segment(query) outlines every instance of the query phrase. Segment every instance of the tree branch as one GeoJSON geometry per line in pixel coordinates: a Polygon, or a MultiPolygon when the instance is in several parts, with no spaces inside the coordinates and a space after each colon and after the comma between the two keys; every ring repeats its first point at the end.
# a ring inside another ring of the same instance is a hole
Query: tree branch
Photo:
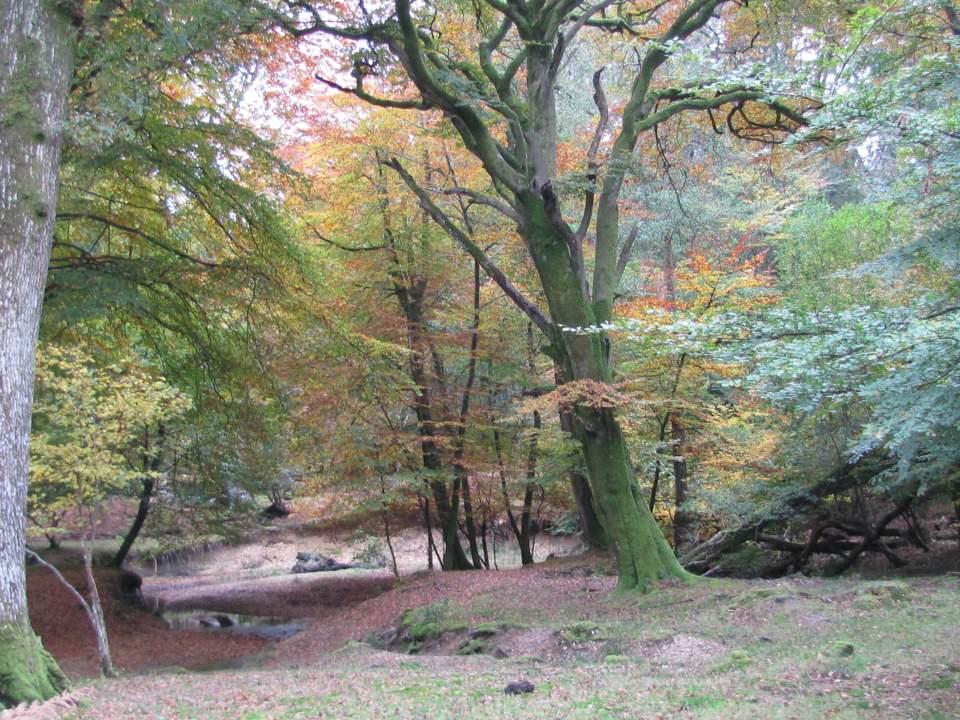
{"type": "Polygon", "coordinates": [[[389,44],[404,65],[410,77],[420,90],[425,101],[443,110],[453,123],[468,149],[481,160],[486,171],[494,178],[514,191],[519,191],[522,181],[520,174],[502,157],[495,140],[476,110],[456,95],[447,90],[433,75],[427,66],[421,37],[412,18],[410,0],[396,0],[395,4],[401,37],[399,43],[393,38],[389,44]]]}
{"type": "Polygon", "coordinates": [[[573,25],[564,34],[563,38],[565,47],[569,47],[577,34],[598,12],[602,12],[607,8],[620,0],[601,0],[586,10],[577,17],[573,25]]]}
{"type": "Polygon", "coordinates": [[[318,239],[327,244],[342,250],[349,252],[361,252],[374,251],[386,249],[387,245],[372,245],[352,246],[343,244],[333,240],[323,235],[316,228],[312,227],[310,229],[318,239]]]}
{"type": "Polygon", "coordinates": [[[635,243],[638,234],[639,226],[639,221],[636,221],[630,230],[627,238],[621,250],[617,264],[615,285],[619,285],[621,281],[627,265],[629,261],[632,249],[635,243]]]}
{"type": "Polygon", "coordinates": [[[492,207],[518,224],[522,221],[518,212],[512,208],[505,202],[484,194],[467,188],[456,187],[441,190],[444,195],[460,195],[468,197],[476,204],[492,207]]]}
{"type": "Polygon", "coordinates": [[[594,94],[593,98],[599,112],[599,119],[587,155],[587,179],[589,186],[586,192],[583,212],[580,224],[575,234],[578,242],[582,242],[588,230],[592,217],[596,191],[595,185],[598,166],[596,159],[601,141],[609,120],[609,109],[606,97],[602,87],[601,76],[605,68],[601,68],[593,74],[594,94]]]}
{"type": "Polygon", "coordinates": [[[179,250],[169,245],[161,240],[138,228],[126,225],[106,217],[94,214],[65,212],[57,214],[57,221],[69,222],[73,220],[84,220],[101,223],[140,238],[155,246],[180,258],[205,267],[212,268],[220,267],[220,263],[201,259],[179,250]]]}
{"type": "Polygon", "coordinates": [[[355,88],[349,88],[327,79],[316,73],[314,78],[325,85],[340,92],[353,95],[367,103],[381,108],[427,110],[432,106],[422,99],[418,100],[394,100],[371,95],[363,89],[361,79],[357,79],[355,88]]]}
{"type": "Polygon", "coordinates": [[[519,289],[514,286],[506,276],[490,259],[478,245],[450,220],[448,216],[432,201],[428,194],[406,170],[395,157],[387,164],[396,171],[419,200],[422,208],[469,254],[477,261],[486,273],[501,289],[537,326],[547,337],[554,337],[554,327],[541,310],[531,301],[525,297],[519,289]]]}

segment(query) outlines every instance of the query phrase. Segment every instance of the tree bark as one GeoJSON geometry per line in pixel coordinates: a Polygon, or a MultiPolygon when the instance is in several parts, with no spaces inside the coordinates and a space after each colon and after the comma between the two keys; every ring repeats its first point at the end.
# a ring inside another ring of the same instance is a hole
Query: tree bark
{"type": "Polygon", "coordinates": [[[671,416],[671,434],[673,442],[673,460],[675,496],[675,505],[673,525],[674,535],[674,547],[677,553],[694,544],[696,539],[694,525],[694,515],[684,506],[687,501],[688,481],[688,470],[687,463],[683,455],[684,451],[685,432],[683,427],[673,414],[671,416]]]}
{"type": "Polygon", "coordinates": [[[573,435],[581,445],[589,480],[600,518],[617,558],[619,589],[648,589],[655,581],[669,577],[690,578],[678,561],[646,504],[640,497],[626,442],[614,410],[593,397],[594,392],[613,382],[608,350],[609,341],[604,332],[595,329],[597,316],[581,289],[579,279],[570,271],[567,246],[550,221],[546,191],[523,195],[524,230],[550,310],[550,314],[558,328],[545,351],[560,365],[564,376],[581,385],[583,398],[573,404],[573,435]],[[572,332],[563,328],[591,328],[590,332],[572,332]]]}
{"type": "Polygon", "coordinates": [[[25,518],[30,429],[36,346],[44,286],[51,247],[63,124],[74,53],[74,33],[69,15],[73,3],[54,4],[35,0],[0,0],[0,105],[3,115],[0,125],[0,707],[49,698],[65,687],[63,676],[30,627],[27,606],[25,564],[25,518]]]}
{"type": "Polygon", "coordinates": [[[521,552],[521,561],[524,566],[533,564],[534,560],[531,542],[531,529],[532,505],[536,480],[536,470],[538,457],[539,435],[542,425],[539,411],[533,411],[533,433],[529,441],[527,463],[527,481],[525,487],[518,539],[521,552]]]}
{"type": "Polygon", "coordinates": [[[471,327],[468,370],[462,395],[455,440],[453,463],[455,473],[462,489],[465,528],[472,559],[473,567],[479,569],[485,566],[479,551],[468,469],[464,463],[466,444],[466,429],[469,416],[470,402],[476,376],[477,354],[479,342],[480,308],[480,265],[474,260],[473,275],[473,317],[471,327]]]}
{"type": "MultiPolygon", "coordinates": [[[[609,543],[605,531],[597,514],[592,493],[588,479],[578,466],[569,470],[568,477],[580,520],[581,534],[583,539],[590,547],[598,549],[608,549],[609,543]]],[[[574,418],[572,409],[561,404],[559,408],[559,419],[561,430],[572,436],[574,431],[574,418]]],[[[558,386],[562,384],[563,378],[562,370],[555,365],[555,380],[558,386]]]]}
{"type": "MultiPolygon", "coordinates": [[[[155,481],[149,473],[158,473],[161,463],[160,453],[162,449],[165,432],[164,424],[159,424],[152,458],[150,455],[150,441],[149,430],[145,433],[143,450],[142,467],[144,474],[141,478],[142,488],[139,500],[137,513],[133,522],[120,547],[111,562],[113,567],[121,567],[125,561],[133,545],[138,538],[149,512],[155,485],[155,481]]],[[[278,504],[275,499],[275,504],[279,507],[282,503],[278,504]]]]}

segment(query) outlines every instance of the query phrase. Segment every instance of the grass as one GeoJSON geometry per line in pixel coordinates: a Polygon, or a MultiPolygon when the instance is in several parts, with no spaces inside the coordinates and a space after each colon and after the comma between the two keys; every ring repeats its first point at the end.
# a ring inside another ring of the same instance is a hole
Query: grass
{"type": "Polygon", "coordinates": [[[509,718],[516,720],[550,717],[590,720],[601,718],[796,719],[853,718],[945,720],[956,717],[960,701],[960,581],[947,576],[900,582],[894,587],[850,579],[761,582],[724,581],[686,586],[669,586],[644,596],[597,595],[593,604],[575,606],[572,598],[556,597],[557,611],[537,614],[528,608],[498,607],[494,597],[436,603],[406,613],[405,622],[424,631],[484,624],[492,630],[517,621],[520,627],[542,628],[573,641],[572,655],[492,658],[464,643],[461,655],[410,657],[353,644],[326,660],[292,670],[252,670],[180,675],[161,674],[96,683],[87,706],[79,709],[74,718],[143,717],[133,697],[126,700],[117,683],[135,683],[140,696],[178,698],[155,713],[155,717],[267,720],[324,717],[364,720],[379,718],[509,718]],[[537,685],[533,695],[506,696],[504,685],[525,678],[537,685]],[[603,647],[591,657],[576,656],[577,645],[603,647]],[[868,596],[878,599],[867,606],[861,601],[868,596]]]}

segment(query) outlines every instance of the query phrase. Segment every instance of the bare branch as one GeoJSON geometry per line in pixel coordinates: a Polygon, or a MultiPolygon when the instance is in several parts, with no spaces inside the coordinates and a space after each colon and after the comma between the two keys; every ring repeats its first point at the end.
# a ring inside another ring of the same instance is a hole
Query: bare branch
{"type": "Polygon", "coordinates": [[[400,109],[426,110],[432,107],[422,99],[418,100],[396,100],[375,96],[368,93],[362,88],[362,82],[358,77],[355,88],[349,88],[327,79],[316,73],[315,79],[327,86],[340,92],[353,95],[370,104],[378,107],[400,109]]]}
{"type": "Polygon", "coordinates": [[[387,164],[396,171],[419,200],[422,208],[469,254],[477,261],[486,273],[517,306],[523,312],[534,322],[541,331],[549,337],[554,337],[554,328],[543,312],[518,289],[471,238],[452,222],[448,216],[435,204],[428,194],[406,170],[395,157],[387,164]]]}
{"type": "Polygon", "coordinates": [[[495,198],[467,188],[456,187],[442,190],[443,194],[450,195],[459,195],[468,197],[476,204],[492,207],[518,224],[522,221],[519,213],[504,202],[495,198]]]}
{"type": "Polygon", "coordinates": [[[586,192],[584,208],[580,224],[575,234],[578,241],[582,242],[588,230],[592,217],[596,191],[595,186],[598,165],[596,159],[600,144],[609,120],[609,110],[607,100],[602,87],[601,76],[605,68],[601,68],[593,74],[594,94],[593,98],[599,112],[599,117],[593,138],[588,150],[587,157],[588,170],[587,174],[588,188],[586,192]]]}
{"type": "Polygon", "coordinates": [[[87,601],[82,595],[61,573],[55,566],[48,562],[35,552],[29,548],[25,548],[25,553],[35,561],[52,572],[65,589],[78,601],[93,622],[92,615],[92,611],[87,601]]]}
{"type": "Polygon", "coordinates": [[[617,265],[616,273],[615,286],[618,286],[622,278],[631,255],[632,249],[638,235],[639,225],[639,221],[634,223],[628,234],[620,253],[617,265]]]}
{"type": "Polygon", "coordinates": [[[325,243],[344,251],[351,252],[361,252],[374,251],[386,249],[387,245],[374,245],[352,246],[343,244],[333,240],[323,235],[315,228],[311,226],[310,230],[314,233],[315,237],[325,243]]]}

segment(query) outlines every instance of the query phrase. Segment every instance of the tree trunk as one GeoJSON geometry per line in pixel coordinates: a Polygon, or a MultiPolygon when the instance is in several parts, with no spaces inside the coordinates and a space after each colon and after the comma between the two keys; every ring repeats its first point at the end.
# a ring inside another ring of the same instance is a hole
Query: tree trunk
{"type": "MultiPolygon", "coordinates": [[[[395,577],[399,577],[397,562],[392,540],[389,519],[389,510],[387,501],[386,484],[384,475],[381,468],[379,474],[381,494],[381,513],[386,543],[390,554],[392,571],[395,577]]],[[[379,455],[378,457],[378,467],[379,465],[379,455]]]]}
{"type": "Polygon", "coordinates": [[[569,478],[580,521],[582,539],[591,547],[598,549],[606,549],[610,546],[606,533],[598,516],[589,482],[586,476],[579,469],[574,469],[569,472],[569,478]]]}
{"type": "Polygon", "coordinates": [[[125,561],[133,545],[138,537],[148,515],[155,483],[151,477],[142,477],[142,491],[140,495],[137,514],[119,549],[111,561],[111,565],[115,567],[121,567],[125,561]]]}
{"type": "Polygon", "coordinates": [[[577,413],[580,420],[578,436],[582,446],[599,511],[616,555],[620,589],[647,589],[655,581],[671,577],[687,578],[688,574],[683,569],[656,523],[646,504],[640,497],[623,434],[612,410],[581,408],[577,413]]]}
{"type": "MultiPolygon", "coordinates": [[[[574,468],[569,471],[568,476],[579,517],[582,537],[589,546],[598,549],[608,549],[609,543],[605,531],[597,514],[592,493],[588,479],[579,468],[574,468]]],[[[560,405],[559,410],[559,419],[561,429],[570,435],[574,435],[574,416],[571,408],[560,405]]],[[[561,369],[555,365],[555,380],[558,386],[563,383],[563,374],[561,369]]]]}
{"type": "Polygon", "coordinates": [[[683,456],[685,435],[684,429],[675,416],[671,414],[671,432],[673,443],[672,451],[674,458],[673,462],[675,494],[674,528],[674,547],[677,553],[693,545],[696,541],[693,514],[684,507],[687,500],[688,480],[688,466],[683,456]]]}
{"type": "Polygon", "coordinates": [[[958,545],[960,542],[960,480],[954,478],[951,483],[952,498],[954,513],[954,524],[956,529],[958,545]]]}
{"type": "Polygon", "coordinates": [[[30,627],[27,606],[25,564],[25,518],[30,429],[36,345],[46,273],[51,248],[63,123],[73,60],[73,31],[67,13],[70,4],[22,0],[0,0],[0,101],[3,117],[0,127],[0,707],[49,698],[65,687],[63,676],[30,627]]]}
{"type": "Polygon", "coordinates": [[[525,488],[518,540],[521,553],[521,561],[523,566],[535,564],[531,544],[531,526],[532,504],[536,480],[536,471],[538,455],[539,435],[542,425],[539,411],[533,411],[533,432],[529,442],[527,462],[527,480],[525,488]]]}
{"type": "Polygon", "coordinates": [[[478,543],[476,526],[468,474],[465,467],[458,465],[455,469],[459,476],[459,480],[462,491],[462,498],[464,509],[464,521],[467,539],[470,550],[473,567],[481,570],[484,566],[478,543]]]}
{"type": "Polygon", "coordinates": [[[461,545],[458,532],[459,498],[458,479],[454,479],[452,492],[448,495],[446,482],[440,477],[444,468],[436,438],[429,382],[424,366],[421,341],[422,315],[420,311],[422,292],[417,292],[410,300],[401,298],[401,304],[408,319],[409,345],[411,349],[410,364],[410,374],[416,385],[414,401],[418,422],[422,460],[425,470],[432,475],[429,484],[434,498],[444,544],[443,570],[463,570],[472,568],[461,545]]]}
{"type": "Polygon", "coordinates": [[[473,568],[462,546],[459,533],[459,513],[460,497],[459,479],[455,479],[451,498],[448,502],[444,502],[445,509],[441,511],[441,495],[446,498],[446,488],[442,481],[434,484],[434,495],[442,525],[442,536],[444,544],[443,563],[443,570],[469,570],[473,568]]]}
{"type": "Polygon", "coordinates": [[[106,625],[99,593],[92,567],[92,546],[93,538],[84,541],[83,550],[84,568],[86,581],[89,588],[90,601],[88,610],[95,634],[97,644],[99,660],[102,674],[107,677],[115,677],[116,673],[113,667],[112,662],[106,625]]]}
{"type": "MultiPolygon", "coordinates": [[[[460,570],[472,568],[461,546],[458,529],[459,503],[458,477],[454,478],[452,490],[448,495],[446,481],[442,479],[443,462],[437,440],[437,431],[430,382],[426,367],[426,356],[431,347],[425,331],[425,296],[427,280],[415,273],[409,273],[404,270],[405,265],[395,241],[390,222],[390,208],[382,170],[385,161],[379,151],[376,156],[379,175],[378,192],[384,226],[384,240],[392,259],[392,266],[388,273],[407,326],[410,376],[414,383],[414,407],[417,417],[423,467],[429,475],[428,483],[434,498],[444,546],[443,570],[460,570]]],[[[438,380],[442,380],[442,372],[438,372],[438,380]]],[[[425,158],[424,167],[430,167],[425,158]]]]}
{"type": "Polygon", "coordinates": [[[471,328],[470,353],[467,376],[462,395],[454,449],[454,469],[462,491],[465,526],[473,566],[478,569],[484,567],[478,548],[476,526],[473,510],[468,470],[463,462],[466,439],[466,428],[469,416],[470,401],[476,376],[477,354],[479,343],[480,305],[480,267],[478,262],[474,261],[473,288],[473,319],[471,328]]]}
{"type": "Polygon", "coordinates": [[[662,476],[662,462],[660,457],[663,452],[666,433],[666,429],[670,419],[670,412],[668,411],[663,420],[659,422],[658,440],[656,452],[654,475],[651,488],[648,506],[651,512],[654,512],[658,496],[661,474],[662,476]]]}
{"type": "Polygon", "coordinates": [[[687,579],[692,576],[683,569],[639,493],[626,442],[614,411],[594,394],[613,382],[609,359],[609,340],[604,332],[592,329],[588,332],[569,331],[578,328],[595,328],[597,316],[583,293],[579,279],[570,270],[570,256],[566,243],[558,235],[549,216],[546,189],[532,198],[530,193],[523,196],[525,223],[524,230],[550,310],[550,315],[559,330],[552,333],[551,344],[545,351],[561,366],[564,377],[581,386],[574,406],[574,437],[580,442],[594,499],[602,523],[617,559],[620,590],[647,589],[657,580],[670,577],[687,579]]]}
{"type": "Polygon", "coordinates": [[[432,525],[430,515],[429,498],[425,496],[418,494],[418,500],[421,504],[424,522],[427,538],[427,563],[429,571],[434,569],[434,554],[437,554],[439,559],[439,555],[436,551],[433,536],[432,525]]]}
{"type": "MultiPolygon", "coordinates": [[[[162,449],[165,432],[162,422],[158,428],[157,437],[152,458],[150,454],[150,441],[149,430],[145,434],[142,461],[142,468],[145,474],[141,477],[142,489],[139,499],[138,510],[133,523],[110,565],[121,568],[140,533],[148,515],[155,485],[155,479],[147,472],[158,473],[161,464],[160,453],[162,449]]],[[[275,500],[275,504],[279,507],[283,503],[277,504],[275,500]]]]}

